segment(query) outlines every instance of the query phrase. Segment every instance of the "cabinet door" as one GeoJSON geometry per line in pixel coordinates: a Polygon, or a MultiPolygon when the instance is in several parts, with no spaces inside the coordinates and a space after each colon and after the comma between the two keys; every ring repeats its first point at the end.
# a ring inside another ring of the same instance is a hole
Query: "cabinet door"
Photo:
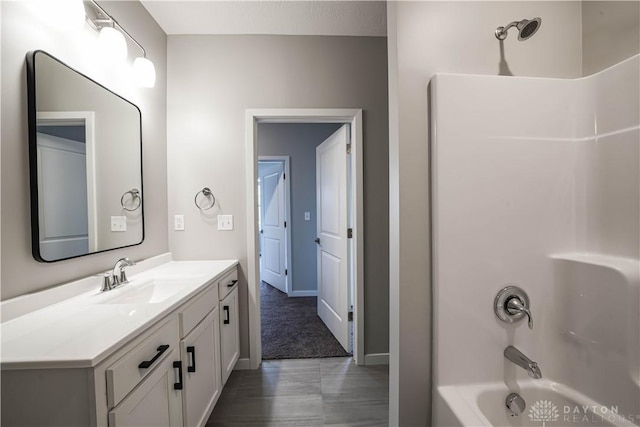
{"type": "Polygon", "coordinates": [[[238,291],[237,287],[220,302],[220,327],[222,375],[222,382],[225,384],[234,367],[239,356],[239,333],[238,310],[238,291]]]}
{"type": "Polygon", "coordinates": [[[114,408],[108,414],[110,427],[140,427],[144,426],[165,427],[182,426],[182,416],[180,390],[175,389],[174,384],[180,383],[178,369],[173,367],[175,361],[178,356],[177,352],[173,352],[125,398],[114,408]]]}
{"type": "Polygon", "coordinates": [[[184,425],[189,427],[204,426],[220,395],[222,387],[220,366],[219,329],[219,310],[216,306],[181,342],[181,357],[184,369],[185,386],[183,392],[183,407],[184,425]]]}

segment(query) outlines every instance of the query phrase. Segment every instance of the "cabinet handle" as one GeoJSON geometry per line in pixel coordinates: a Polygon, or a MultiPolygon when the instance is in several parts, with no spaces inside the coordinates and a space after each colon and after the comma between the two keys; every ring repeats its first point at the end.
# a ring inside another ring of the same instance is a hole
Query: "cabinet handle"
{"type": "Polygon", "coordinates": [[[187,371],[190,372],[196,372],[196,361],[195,350],[195,346],[187,346],[186,350],[188,354],[191,354],[191,365],[187,367],[187,371]]]}
{"type": "Polygon", "coordinates": [[[157,348],[157,352],[155,356],[150,360],[144,361],[140,363],[138,367],[141,369],[146,369],[150,367],[165,351],[169,349],[170,345],[161,345],[157,348]]]}
{"type": "Polygon", "coordinates": [[[223,324],[230,324],[230,317],[229,306],[223,306],[223,309],[225,313],[225,318],[223,322],[223,324]]]}
{"type": "Polygon", "coordinates": [[[173,364],[173,368],[177,368],[178,370],[178,382],[174,384],[174,389],[177,390],[183,390],[183,386],[182,365],[180,361],[174,361],[173,364]]]}
{"type": "Polygon", "coordinates": [[[234,280],[233,280],[227,284],[227,287],[232,287],[239,281],[236,279],[234,280]]]}

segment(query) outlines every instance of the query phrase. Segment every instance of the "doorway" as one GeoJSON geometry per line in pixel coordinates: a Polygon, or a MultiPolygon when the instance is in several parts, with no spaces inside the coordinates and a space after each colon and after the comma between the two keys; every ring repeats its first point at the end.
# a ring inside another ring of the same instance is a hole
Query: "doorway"
{"type": "MultiPolygon", "coordinates": [[[[364,344],[363,327],[364,311],[362,245],[363,240],[362,231],[362,137],[361,110],[303,110],[247,110],[247,147],[248,219],[247,224],[248,250],[249,314],[250,346],[250,367],[254,369],[259,366],[262,358],[260,312],[260,257],[261,243],[259,225],[261,220],[258,199],[263,200],[262,190],[257,184],[259,174],[258,159],[258,125],[264,123],[324,123],[349,124],[343,130],[351,144],[349,157],[345,160],[344,178],[350,178],[352,185],[352,200],[350,204],[353,213],[350,218],[344,217],[344,224],[339,224],[334,231],[342,233],[347,238],[347,228],[350,228],[349,251],[353,266],[351,272],[347,267],[340,273],[348,276],[344,281],[353,280],[353,358],[357,364],[364,364],[363,352],[364,344]]],[[[323,272],[330,275],[336,273],[338,269],[331,269],[329,265],[323,272]]],[[[343,205],[346,211],[347,190],[345,187],[343,205]]],[[[348,317],[349,306],[340,317],[348,317]]],[[[344,292],[348,299],[349,290],[345,288],[344,292]]],[[[295,286],[295,282],[290,280],[290,286],[295,286]]],[[[325,238],[330,239],[325,232],[325,238]]]]}

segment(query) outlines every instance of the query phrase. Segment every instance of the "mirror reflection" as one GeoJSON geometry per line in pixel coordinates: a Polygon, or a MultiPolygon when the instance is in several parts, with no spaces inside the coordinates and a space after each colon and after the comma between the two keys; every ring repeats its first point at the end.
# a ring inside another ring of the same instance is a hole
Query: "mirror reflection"
{"type": "Polygon", "coordinates": [[[50,262],[133,245],[141,243],[144,237],[143,214],[141,134],[141,114],[136,106],[41,50],[27,54],[31,188],[32,243],[33,255],[39,261],[50,262]]]}

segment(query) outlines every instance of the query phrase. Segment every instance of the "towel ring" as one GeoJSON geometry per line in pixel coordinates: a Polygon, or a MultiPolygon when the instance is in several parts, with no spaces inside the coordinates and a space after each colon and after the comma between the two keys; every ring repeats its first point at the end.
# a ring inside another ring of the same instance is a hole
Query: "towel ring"
{"type": "Polygon", "coordinates": [[[216,199],[209,187],[205,187],[197,193],[196,194],[194,198],[194,202],[198,209],[203,210],[207,210],[213,207],[215,204],[216,199]],[[209,198],[212,200],[210,205],[207,207],[203,207],[198,204],[198,197],[201,193],[204,197],[209,198]]]}
{"type": "Polygon", "coordinates": [[[140,190],[136,188],[132,188],[131,190],[125,192],[122,196],[120,201],[122,208],[126,210],[127,211],[134,211],[138,209],[141,205],[141,201],[140,190]],[[138,200],[138,203],[132,208],[127,208],[125,205],[125,198],[128,193],[131,197],[132,201],[136,199],[138,200]]]}

